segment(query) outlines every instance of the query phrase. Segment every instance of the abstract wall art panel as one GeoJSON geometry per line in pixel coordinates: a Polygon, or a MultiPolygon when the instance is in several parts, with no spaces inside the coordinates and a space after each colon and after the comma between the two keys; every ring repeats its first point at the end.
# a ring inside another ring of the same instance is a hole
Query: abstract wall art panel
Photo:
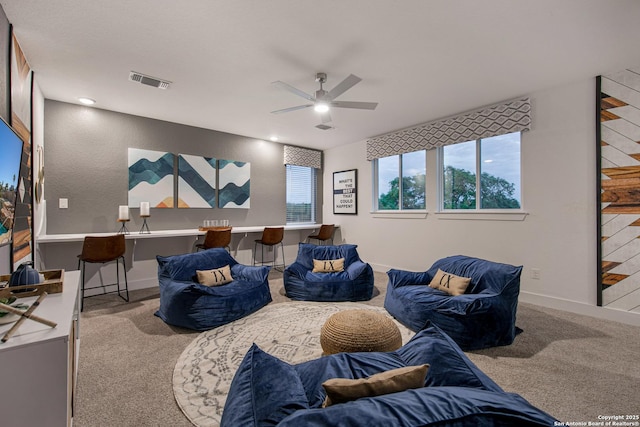
{"type": "Polygon", "coordinates": [[[598,227],[599,246],[598,251],[599,260],[598,275],[598,305],[625,311],[640,312],[640,67],[598,77],[596,86],[598,120],[596,128],[599,168],[600,187],[598,193],[600,215],[598,227]]]}
{"type": "Polygon", "coordinates": [[[138,208],[141,202],[149,202],[151,207],[160,208],[174,208],[174,154],[163,152],[132,148],[128,148],[128,168],[129,176],[128,205],[132,208],[138,208]]]}
{"type": "Polygon", "coordinates": [[[219,176],[219,208],[235,208],[250,209],[250,163],[226,160],[218,160],[219,176]]]}
{"type": "Polygon", "coordinates": [[[179,154],[178,159],[178,208],[212,208],[216,207],[216,159],[193,155],[179,154]]]}

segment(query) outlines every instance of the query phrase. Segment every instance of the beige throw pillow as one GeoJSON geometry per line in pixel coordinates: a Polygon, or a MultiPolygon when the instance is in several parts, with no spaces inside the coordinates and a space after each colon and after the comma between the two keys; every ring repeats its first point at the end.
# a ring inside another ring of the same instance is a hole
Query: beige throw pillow
{"type": "Polygon", "coordinates": [[[329,260],[319,260],[313,259],[314,266],[312,272],[316,273],[318,272],[322,273],[335,272],[340,272],[344,271],[344,264],[345,258],[339,258],[341,259],[329,260]]]}
{"type": "Polygon", "coordinates": [[[455,296],[464,294],[469,284],[471,279],[450,274],[438,269],[437,273],[429,284],[430,287],[441,290],[455,296]]]}
{"type": "Polygon", "coordinates": [[[327,395],[322,407],[327,407],[333,404],[343,403],[365,397],[371,397],[423,387],[429,366],[427,363],[423,365],[409,366],[395,369],[379,373],[368,378],[360,379],[352,379],[336,378],[325,381],[322,385],[327,395]]]}
{"type": "Polygon", "coordinates": [[[233,280],[231,275],[231,271],[229,265],[227,265],[220,268],[209,270],[204,271],[198,270],[196,272],[199,283],[206,286],[217,286],[232,282],[233,280]]]}

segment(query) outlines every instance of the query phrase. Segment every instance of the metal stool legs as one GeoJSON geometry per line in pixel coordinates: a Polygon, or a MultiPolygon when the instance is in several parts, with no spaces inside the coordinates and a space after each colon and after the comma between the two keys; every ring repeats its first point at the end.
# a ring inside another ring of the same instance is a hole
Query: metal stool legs
{"type": "Polygon", "coordinates": [[[120,298],[129,303],[129,295],[125,257],[121,256],[116,259],[116,283],[106,284],[102,283],[101,267],[108,262],[101,263],[98,271],[101,277],[101,285],[98,286],[86,287],[85,275],[86,265],[87,261],[79,260],[78,263],[78,267],[81,271],[81,304],[80,311],[83,311],[84,303],[84,299],[86,298],[114,293],[117,293],[120,298]],[[98,294],[87,296],[85,298],[85,290],[102,288],[103,292],[98,294]],[[121,290],[119,261],[122,261],[124,280],[124,288],[121,290]],[[117,290],[111,291],[106,291],[106,286],[113,286],[117,285],[117,290]]]}
{"type": "Polygon", "coordinates": [[[282,266],[282,271],[286,267],[284,253],[284,247],[282,242],[277,243],[274,245],[266,245],[256,241],[254,245],[253,260],[253,265],[260,265],[271,264],[274,269],[280,271],[277,267],[282,266]],[[274,255],[272,261],[264,261],[264,250],[265,246],[270,247],[274,247],[274,255]],[[282,260],[282,264],[276,264],[277,258],[277,247],[279,244],[281,248],[282,260]],[[257,251],[257,246],[259,243],[261,246],[261,258],[259,262],[256,257],[257,251]]]}

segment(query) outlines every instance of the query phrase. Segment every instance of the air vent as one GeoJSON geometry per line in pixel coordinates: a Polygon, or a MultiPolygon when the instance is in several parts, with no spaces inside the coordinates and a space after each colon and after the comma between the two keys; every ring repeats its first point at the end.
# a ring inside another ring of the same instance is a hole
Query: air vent
{"type": "Polygon", "coordinates": [[[321,124],[317,125],[315,127],[322,130],[326,130],[333,129],[333,127],[327,125],[321,124]]]}
{"type": "Polygon", "coordinates": [[[136,82],[161,89],[167,89],[171,83],[171,82],[139,73],[131,70],[129,77],[130,81],[136,82]]]}

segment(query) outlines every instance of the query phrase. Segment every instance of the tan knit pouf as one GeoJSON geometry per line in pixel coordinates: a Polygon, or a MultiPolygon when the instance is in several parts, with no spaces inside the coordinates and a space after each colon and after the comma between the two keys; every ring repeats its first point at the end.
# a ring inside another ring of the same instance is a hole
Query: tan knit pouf
{"type": "Polygon", "coordinates": [[[394,351],[402,346],[402,336],[396,324],[386,315],[371,310],[361,309],[351,309],[338,312],[329,317],[321,329],[320,341],[324,354],[333,354],[343,352],[385,351],[394,351]]]}

